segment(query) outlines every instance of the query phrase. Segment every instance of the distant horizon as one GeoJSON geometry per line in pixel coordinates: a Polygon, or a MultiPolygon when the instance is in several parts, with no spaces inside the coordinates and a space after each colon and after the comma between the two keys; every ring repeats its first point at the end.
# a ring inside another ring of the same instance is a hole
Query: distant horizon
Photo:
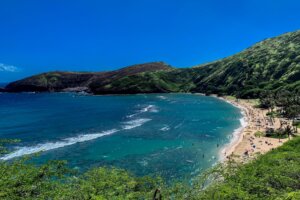
{"type": "Polygon", "coordinates": [[[91,1],[87,2],[79,1],[45,1],[31,0],[24,2],[16,0],[6,2],[0,2],[0,23],[2,30],[0,40],[1,44],[0,53],[0,82],[8,83],[35,74],[51,71],[78,71],[90,72],[109,71],[132,65],[158,61],[162,61],[176,68],[187,68],[225,58],[241,51],[262,40],[300,29],[299,12],[300,2],[293,0],[262,1],[256,0],[249,2],[235,0],[223,1],[218,0],[202,1],[191,0],[187,1],[179,0],[175,2],[170,0],[159,1],[135,0],[129,0],[125,2],[120,0],[104,1],[91,1]]]}

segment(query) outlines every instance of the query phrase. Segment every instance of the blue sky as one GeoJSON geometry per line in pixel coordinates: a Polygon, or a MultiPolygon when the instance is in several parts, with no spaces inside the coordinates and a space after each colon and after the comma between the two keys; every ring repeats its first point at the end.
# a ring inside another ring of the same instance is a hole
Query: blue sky
{"type": "Polygon", "coordinates": [[[7,82],[40,72],[56,70],[81,71],[99,71],[115,69],[129,65],[153,61],[164,61],[176,67],[188,67],[228,56],[240,51],[261,40],[287,32],[300,29],[300,1],[296,0],[147,0],[48,0],[0,0],[0,82],[7,82]]]}

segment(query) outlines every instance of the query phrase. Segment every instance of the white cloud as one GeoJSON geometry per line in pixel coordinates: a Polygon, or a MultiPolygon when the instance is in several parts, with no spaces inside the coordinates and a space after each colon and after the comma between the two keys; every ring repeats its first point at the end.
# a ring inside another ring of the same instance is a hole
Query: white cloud
{"type": "Polygon", "coordinates": [[[7,65],[2,63],[0,63],[0,72],[18,72],[19,70],[20,69],[16,67],[11,65],[7,65]]]}

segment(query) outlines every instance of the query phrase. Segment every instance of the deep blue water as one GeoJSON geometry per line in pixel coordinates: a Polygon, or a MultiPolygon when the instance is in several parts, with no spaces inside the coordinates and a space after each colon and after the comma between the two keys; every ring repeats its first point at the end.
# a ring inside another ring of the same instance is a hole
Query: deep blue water
{"type": "Polygon", "coordinates": [[[167,178],[190,177],[212,166],[218,159],[218,155],[221,148],[230,141],[233,131],[239,127],[241,115],[240,110],[225,102],[213,97],[185,94],[165,94],[110,96],[91,96],[68,93],[52,93],[30,94],[26,93],[14,94],[4,94],[0,95],[0,138],[18,138],[22,142],[11,147],[12,153],[1,158],[7,160],[12,159],[26,154],[44,151],[39,157],[32,159],[38,164],[50,159],[67,160],[70,166],[83,170],[96,166],[114,166],[127,169],[138,175],[145,175],[157,173],[167,178]]]}

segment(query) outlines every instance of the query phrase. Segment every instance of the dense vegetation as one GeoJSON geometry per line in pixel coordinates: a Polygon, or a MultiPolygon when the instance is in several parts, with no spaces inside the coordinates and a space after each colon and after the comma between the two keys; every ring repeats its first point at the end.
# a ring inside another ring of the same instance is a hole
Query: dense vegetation
{"type": "Polygon", "coordinates": [[[300,90],[300,31],[296,31],[262,41],[239,53],[229,57],[210,63],[191,68],[181,69],[172,68],[164,63],[160,62],[148,63],[127,67],[116,71],[97,73],[82,73],[60,72],[45,73],[12,83],[7,86],[6,90],[10,92],[27,91],[59,91],[74,88],[96,94],[143,93],[184,92],[195,92],[234,95],[243,98],[258,98],[261,93],[266,90],[278,91],[283,89],[291,91],[300,90]]]}
{"type": "Polygon", "coordinates": [[[215,93],[220,93],[233,94],[245,98],[249,97],[253,98],[259,97],[260,93],[265,90],[281,90],[283,89],[292,91],[293,90],[300,89],[300,31],[296,31],[273,38],[262,41],[247,49],[235,55],[206,65],[200,66],[200,68],[207,69],[207,76],[205,78],[201,78],[195,83],[197,84],[196,89],[197,90],[215,93]]]}
{"type": "Polygon", "coordinates": [[[300,91],[290,92],[286,90],[280,90],[276,91],[264,91],[260,96],[260,105],[262,108],[269,109],[269,111],[267,114],[272,121],[274,117],[281,117],[280,121],[282,126],[277,130],[267,130],[266,136],[270,137],[279,138],[289,137],[296,134],[298,132],[297,128],[300,122],[300,91]],[[281,121],[282,117],[288,119],[293,123],[290,124],[285,121],[281,121]]]}
{"type": "Polygon", "coordinates": [[[231,164],[216,172],[217,178],[221,174],[223,178],[220,181],[213,184],[205,190],[199,195],[199,199],[267,199],[300,199],[300,193],[300,138],[297,138],[285,144],[281,147],[272,151],[245,165],[239,165],[231,164]]]}
{"type": "Polygon", "coordinates": [[[282,146],[264,155],[260,156],[255,160],[243,165],[234,162],[230,162],[226,165],[220,165],[203,174],[195,179],[192,185],[186,185],[183,183],[175,183],[172,185],[167,185],[160,177],[136,177],[124,170],[111,168],[97,168],[89,170],[83,174],[79,174],[72,170],[68,169],[63,161],[52,161],[40,166],[35,166],[24,159],[11,162],[0,162],[0,199],[76,199],[80,200],[89,199],[154,199],[155,193],[157,199],[200,199],[211,200],[218,199],[227,200],[263,199],[261,200],[274,199],[296,200],[300,198],[300,138],[295,138],[282,146]]]}
{"type": "Polygon", "coordinates": [[[61,161],[53,161],[38,167],[31,164],[25,164],[24,161],[16,161],[12,163],[0,163],[0,199],[67,199],[65,200],[76,199],[80,200],[89,199],[137,199],[150,198],[153,194],[153,188],[159,185],[159,179],[154,179],[145,177],[141,178],[135,177],[123,170],[117,169],[99,168],[93,169],[81,175],[76,175],[76,173],[66,168],[65,163],[61,161]]]}

